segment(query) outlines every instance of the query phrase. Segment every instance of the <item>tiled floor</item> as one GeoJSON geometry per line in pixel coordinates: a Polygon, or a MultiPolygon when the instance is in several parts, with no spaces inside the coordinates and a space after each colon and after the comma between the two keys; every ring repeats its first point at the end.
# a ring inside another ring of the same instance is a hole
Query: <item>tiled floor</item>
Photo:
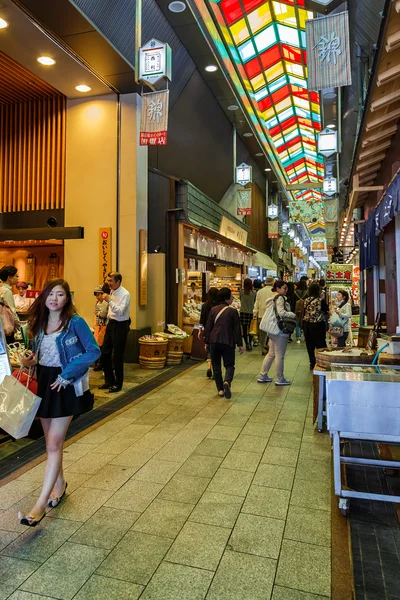
{"type": "Polygon", "coordinates": [[[65,453],[68,494],[61,506],[49,511],[43,522],[33,531],[18,525],[17,511],[29,509],[42,481],[44,463],[40,464],[0,489],[0,599],[35,600],[41,598],[114,600],[142,599],[149,600],[321,600],[331,597],[331,461],[329,436],[315,433],[311,423],[312,381],[304,346],[292,345],[287,356],[285,374],[294,382],[290,388],[258,384],[256,380],[261,361],[258,350],[238,358],[231,402],[216,396],[214,382],[206,380],[204,365],[198,366],[67,447],[65,453]]]}

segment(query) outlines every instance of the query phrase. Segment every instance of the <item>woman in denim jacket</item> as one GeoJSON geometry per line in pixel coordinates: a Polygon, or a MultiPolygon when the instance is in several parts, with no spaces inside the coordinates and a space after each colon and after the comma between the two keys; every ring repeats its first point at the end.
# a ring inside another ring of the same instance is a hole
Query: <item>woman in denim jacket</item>
{"type": "Polygon", "coordinates": [[[37,366],[38,392],[41,402],[37,414],[40,417],[46,440],[47,462],[42,490],[37,502],[28,515],[18,514],[19,519],[22,524],[35,527],[45,515],[47,506],[56,507],[66,492],[67,484],[64,478],[62,462],[64,441],[72,417],[88,411],[93,407],[93,395],[89,391],[88,367],[100,357],[100,350],[88,326],[82,317],[78,316],[74,307],[68,283],[60,278],[47,283],[42,292],[30,309],[28,322],[33,339],[32,346],[33,352],[29,352],[20,360],[25,367],[37,366]]]}

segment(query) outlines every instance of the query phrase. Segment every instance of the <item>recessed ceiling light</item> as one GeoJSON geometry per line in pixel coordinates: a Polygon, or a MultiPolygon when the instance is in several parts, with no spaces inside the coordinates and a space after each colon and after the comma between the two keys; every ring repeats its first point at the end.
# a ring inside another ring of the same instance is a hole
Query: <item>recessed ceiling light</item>
{"type": "Polygon", "coordinates": [[[90,87],[86,85],[79,85],[75,87],[76,90],[83,93],[91,91],[91,87],[90,87]]]}
{"type": "Polygon", "coordinates": [[[247,132],[242,135],[245,137],[251,137],[254,135],[250,132],[247,132]]]}
{"type": "Polygon", "coordinates": [[[262,157],[264,154],[261,152],[257,153],[254,155],[257,157],[262,157]]]}
{"type": "Polygon", "coordinates": [[[214,72],[218,70],[218,67],[215,65],[209,65],[205,67],[205,71],[208,72],[214,72]]]}
{"type": "Polygon", "coordinates": [[[266,173],[267,172],[270,172],[271,170],[271,168],[265,168],[266,173]]]}
{"type": "Polygon", "coordinates": [[[0,19],[0,29],[4,29],[4,28],[8,27],[8,22],[1,18],[0,19]]]}
{"type": "Polygon", "coordinates": [[[235,111],[239,109],[240,108],[236,105],[231,105],[226,108],[231,111],[235,111]]]}
{"type": "Polygon", "coordinates": [[[325,126],[330,129],[335,129],[336,127],[336,125],[334,124],[329,124],[325,126]]]}
{"type": "Polygon", "coordinates": [[[186,9],[186,4],[183,2],[179,0],[173,0],[168,6],[168,8],[171,12],[176,13],[181,13],[185,11],[186,9]]]}
{"type": "Polygon", "coordinates": [[[37,59],[37,60],[40,64],[48,66],[54,65],[56,61],[50,57],[46,56],[42,56],[37,59]]]}

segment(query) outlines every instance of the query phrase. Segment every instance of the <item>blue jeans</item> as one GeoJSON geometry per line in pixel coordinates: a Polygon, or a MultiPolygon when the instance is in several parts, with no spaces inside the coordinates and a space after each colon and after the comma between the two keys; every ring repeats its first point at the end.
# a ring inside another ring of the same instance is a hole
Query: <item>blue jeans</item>
{"type": "Polygon", "coordinates": [[[301,328],[297,325],[296,326],[296,339],[300,339],[302,334],[302,332],[301,328]]]}

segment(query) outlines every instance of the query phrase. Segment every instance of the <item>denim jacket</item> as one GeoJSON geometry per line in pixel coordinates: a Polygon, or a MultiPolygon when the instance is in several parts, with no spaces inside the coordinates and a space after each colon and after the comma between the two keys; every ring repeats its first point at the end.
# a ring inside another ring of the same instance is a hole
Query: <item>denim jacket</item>
{"type": "MultiPolygon", "coordinates": [[[[74,315],[64,330],[61,332],[56,341],[61,363],[62,371],[56,380],[64,387],[70,384],[74,384],[83,378],[87,373],[90,365],[94,363],[100,356],[100,349],[84,319],[78,315],[74,315]]],[[[32,348],[38,358],[44,335],[44,331],[40,331],[36,338],[33,341],[32,348]]]]}

